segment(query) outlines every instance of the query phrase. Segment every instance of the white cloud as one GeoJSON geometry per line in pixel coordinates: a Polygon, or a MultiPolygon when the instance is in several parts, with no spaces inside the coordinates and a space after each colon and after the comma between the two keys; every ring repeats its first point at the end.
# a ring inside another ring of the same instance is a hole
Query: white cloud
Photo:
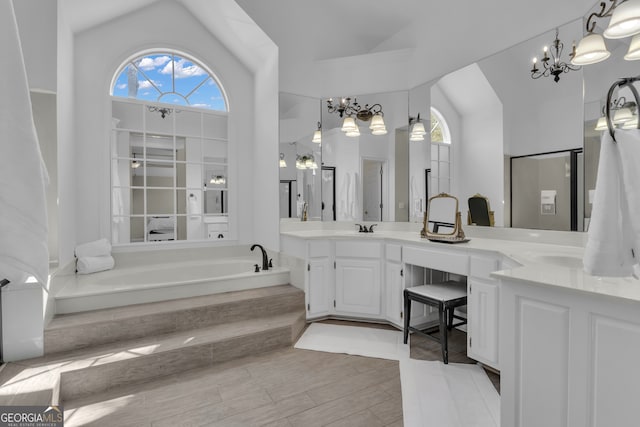
{"type": "Polygon", "coordinates": [[[192,107],[203,108],[210,108],[212,107],[208,104],[201,103],[197,103],[195,104],[191,104],[192,107]]]}
{"type": "Polygon", "coordinates": [[[170,57],[165,55],[166,56],[161,56],[153,58],[151,57],[145,57],[137,64],[140,69],[147,71],[163,65],[170,61],[171,59],[170,57]]]}
{"type": "Polygon", "coordinates": [[[127,88],[128,84],[124,83],[120,84],[119,83],[116,87],[121,90],[127,88]]]}
{"type": "Polygon", "coordinates": [[[184,78],[196,76],[206,75],[206,73],[203,69],[198,66],[194,64],[185,67],[186,60],[182,59],[178,61],[172,61],[168,62],[160,72],[162,74],[170,74],[174,71],[175,78],[184,78]]]}
{"type": "MultiPolygon", "coordinates": [[[[138,82],[139,88],[140,89],[145,89],[152,88],[153,86],[149,80],[142,80],[138,82]]],[[[154,81],[155,86],[159,87],[163,86],[158,82],[154,81]]]]}

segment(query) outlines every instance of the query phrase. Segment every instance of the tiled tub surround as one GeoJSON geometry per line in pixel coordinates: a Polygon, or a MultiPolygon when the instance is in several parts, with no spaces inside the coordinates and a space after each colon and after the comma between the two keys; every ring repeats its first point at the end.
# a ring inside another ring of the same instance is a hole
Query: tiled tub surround
{"type": "Polygon", "coordinates": [[[159,301],[247,289],[252,289],[289,283],[289,270],[278,266],[278,254],[269,254],[275,267],[265,271],[255,272],[255,264],[262,266],[260,250],[250,251],[250,246],[229,246],[227,247],[145,251],[141,252],[114,252],[116,267],[112,270],[86,275],[67,274],[55,276],[53,285],[55,300],[55,310],[57,314],[69,313],[135,304],[159,301]]]}

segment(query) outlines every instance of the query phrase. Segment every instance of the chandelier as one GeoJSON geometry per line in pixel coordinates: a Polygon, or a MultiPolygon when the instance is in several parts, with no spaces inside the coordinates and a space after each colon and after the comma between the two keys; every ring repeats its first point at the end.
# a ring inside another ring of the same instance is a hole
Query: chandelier
{"type": "Polygon", "coordinates": [[[360,136],[360,131],[355,119],[367,122],[371,122],[369,127],[373,135],[385,135],[387,132],[383,117],[382,105],[376,103],[370,106],[367,103],[364,107],[357,103],[357,99],[354,98],[353,103],[351,103],[351,98],[342,98],[338,104],[333,104],[333,97],[327,100],[328,113],[337,113],[341,118],[344,117],[343,124],[341,130],[346,133],[346,136],[353,137],[360,136]]]}
{"type": "MultiPolygon", "coordinates": [[[[556,35],[550,52],[546,45],[543,50],[543,56],[541,60],[542,69],[537,69],[537,57],[533,57],[533,66],[531,70],[531,76],[534,80],[544,76],[545,77],[554,76],[554,81],[558,82],[560,78],[560,74],[569,72],[579,70],[579,66],[573,66],[561,61],[561,57],[563,49],[563,44],[559,39],[557,27],[556,30],[556,35]]],[[[574,57],[576,48],[574,44],[572,53],[568,56],[574,57]]]]}
{"type": "MultiPolygon", "coordinates": [[[[637,107],[636,103],[627,101],[623,95],[622,97],[612,100],[609,104],[609,111],[613,112],[612,121],[613,126],[625,129],[630,129],[637,128],[638,122],[637,107]]],[[[608,129],[606,114],[606,110],[607,106],[605,105],[602,110],[602,115],[598,120],[596,124],[595,130],[600,131],[608,129]]]]}
{"type": "Polygon", "coordinates": [[[585,65],[597,63],[606,60],[611,54],[607,49],[604,38],[613,39],[619,39],[633,36],[627,53],[624,57],[625,60],[640,60],[640,0],[609,0],[611,3],[608,9],[605,1],[599,2],[600,10],[590,14],[586,22],[586,35],[580,40],[571,63],[575,65],[585,65]],[[607,18],[611,18],[602,35],[595,32],[596,18],[607,18]]]}
{"type": "Polygon", "coordinates": [[[301,170],[308,169],[318,169],[318,166],[313,155],[311,154],[307,154],[303,155],[296,155],[296,168],[301,170]]]}

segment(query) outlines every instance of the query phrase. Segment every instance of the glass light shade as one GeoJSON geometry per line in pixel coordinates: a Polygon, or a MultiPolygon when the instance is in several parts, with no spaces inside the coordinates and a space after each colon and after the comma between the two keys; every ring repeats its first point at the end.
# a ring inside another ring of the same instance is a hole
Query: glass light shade
{"type": "Polygon", "coordinates": [[[576,49],[576,53],[570,62],[574,65],[585,65],[592,64],[603,61],[609,57],[611,53],[607,49],[603,38],[601,34],[592,33],[584,37],[579,43],[576,49]]]}
{"type": "Polygon", "coordinates": [[[284,159],[280,159],[279,162],[279,167],[281,167],[282,168],[287,167],[286,161],[284,159]]]}
{"type": "Polygon", "coordinates": [[[380,129],[386,129],[386,128],[382,115],[378,113],[373,116],[371,120],[371,123],[369,127],[371,130],[380,129]]]}
{"type": "Polygon", "coordinates": [[[614,10],[607,28],[603,33],[606,38],[613,39],[628,37],[640,33],[640,0],[627,0],[627,1],[618,5],[614,10]]]}
{"type": "Polygon", "coordinates": [[[313,160],[311,167],[309,168],[313,170],[318,169],[318,166],[316,162],[314,161],[313,160]]]}
{"type": "Polygon", "coordinates": [[[410,141],[424,141],[424,135],[419,134],[415,134],[413,132],[410,136],[410,141]]]}
{"type": "Polygon", "coordinates": [[[315,143],[321,143],[321,130],[316,130],[313,135],[312,142],[315,143]]]}
{"type": "Polygon", "coordinates": [[[423,123],[422,122],[418,122],[413,125],[412,132],[414,134],[426,135],[427,132],[426,131],[423,123]]]}
{"type": "Polygon", "coordinates": [[[296,168],[299,169],[305,169],[305,167],[304,163],[300,160],[298,160],[300,159],[296,160],[296,168]]]}
{"type": "Polygon", "coordinates": [[[631,110],[628,108],[624,107],[619,109],[615,111],[615,113],[613,117],[613,122],[614,124],[618,124],[625,123],[634,119],[634,117],[632,114],[631,110]]]}
{"type": "Polygon", "coordinates": [[[383,129],[376,129],[372,130],[372,135],[383,135],[387,134],[387,132],[386,128],[381,128],[383,129]]]}
{"type": "Polygon", "coordinates": [[[131,168],[136,169],[140,167],[141,163],[139,161],[135,160],[133,160],[131,164],[131,168]]]}
{"type": "Polygon", "coordinates": [[[626,122],[622,125],[622,129],[637,129],[638,125],[638,120],[637,116],[633,116],[635,117],[631,120],[626,122]]]}
{"type": "MultiPolygon", "coordinates": [[[[343,124],[341,130],[344,132],[352,132],[357,131],[358,128],[353,117],[346,117],[343,122],[343,124]]],[[[358,133],[359,135],[359,130],[358,133]]]]}
{"type": "Polygon", "coordinates": [[[606,130],[608,128],[606,120],[606,119],[604,116],[599,118],[595,127],[595,130],[598,131],[606,130]]]}
{"type": "Polygon", "coordinates": [[[632,39],[627,53],[624,57],[625,60],[639,60],[640,58],[640,34],[636,34],[632,39]]]}
{"type": "Polygon", "coordinates": [[[304,164],[306,168],[311,168],[313,164],[313,160],[311,158],[307,158],[305,161],[305,164],[304,164]]]}
{"type": "Polygon", "coordinates": [[[346,132],[346,136],[351,137],[356,137],[360,136],[360,132],[358,127],[356,126],[354,130],[351,130],[346,132]]]}

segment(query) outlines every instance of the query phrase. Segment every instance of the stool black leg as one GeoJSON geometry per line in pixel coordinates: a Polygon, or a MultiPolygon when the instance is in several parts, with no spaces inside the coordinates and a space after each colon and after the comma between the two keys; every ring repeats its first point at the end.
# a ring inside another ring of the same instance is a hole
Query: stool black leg
{"type": "Polygon", "coordinates": [[[446,318],[447,318],[444,305],[441,302],[439,305],[439,330],[441,337],[441,341],[443,360],[444,364],[448,364],[448,347],[447,334],[448,336],[447,329],[446,318]]]}
{"type": "Polygon", "coordinates": [[[406,290],[404,292],[404,344],[407,344],[408,340],[410,322],[411,314],[411,301],[406,290]]]}
{"type": "Polygon", "coordinates": [[[452,330],[452,327],[454,319],[454,311],[455,309],[451,307],[449,307],[447,308],[448,318],[448,330],[452,330]]]}

